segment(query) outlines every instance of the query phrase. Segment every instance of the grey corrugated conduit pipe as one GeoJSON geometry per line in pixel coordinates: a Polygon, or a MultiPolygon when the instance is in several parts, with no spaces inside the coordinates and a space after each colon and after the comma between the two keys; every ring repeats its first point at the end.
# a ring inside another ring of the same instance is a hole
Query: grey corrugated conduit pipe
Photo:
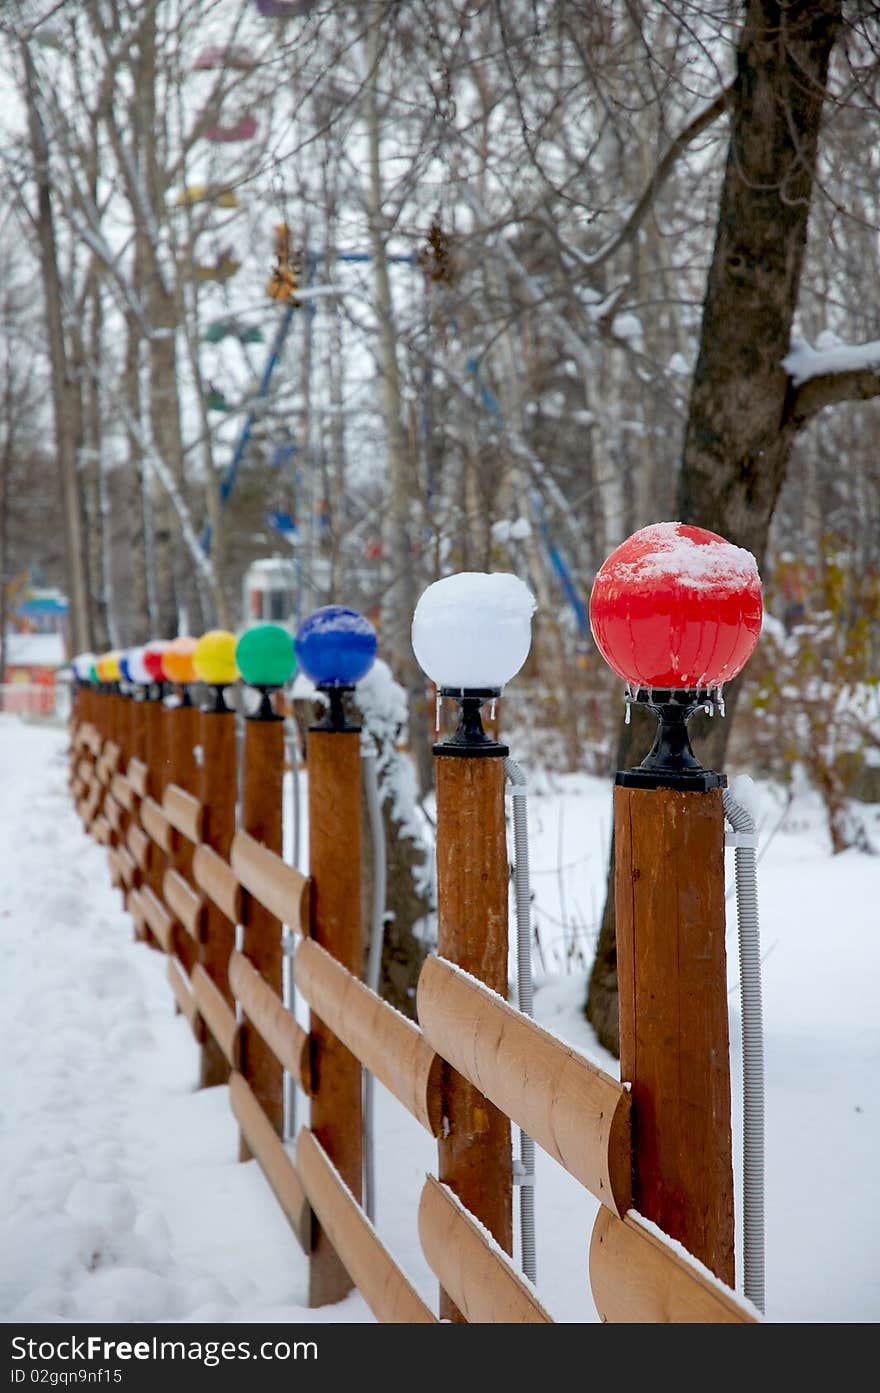
{"type": "Polygon", "coordinates": [[[726,844],[734,847],[739,949],[743,1074],[743,1262],[745,1295],[763,1313],[765,1300],[764,1244],[764,1065],[760,939],[757,888],[757,844],[756,823],[748,809],[739,803],[731,789],[723,792],[724,813],[734,832],[726,838],[726,844]]]}
{"type": "MultiPolygon", "coordinates": [[[[384,820],[382,816],[377,767],[377,752],[372,742],[362,744],[362,763],[368,813],[373,845],[373,887],[370,937],[366,973],[366,984],[374,993],[379,991],[386,910],[387,876],[387,861],[384,820]]],[[[364,1068],[363,1075],[364,1131],[364,1209],[369,1220],[375,1219],[374,1082],[372,1073],[364,1068]]]]}
{"type": "MultiPolygon", "coordinates": [[[[531,911],[527,819],[527,778],[520,766],[509,757],[504,760],[504,770],[513,801],[514,849],[514,880],[517,932],[517,989],[519,1010],[527,1016],[533,1017],[533,990],[531,960],[531,911]]],[[[534,1203],[535,1169],[535,1145],[533,1139],[520,1129],[520,1164],[515,1177],[520,1189],[520,1225],[522,1266],[524,1274],[533,1284],[536,1280],[535,1210],[534,1203]]]]}

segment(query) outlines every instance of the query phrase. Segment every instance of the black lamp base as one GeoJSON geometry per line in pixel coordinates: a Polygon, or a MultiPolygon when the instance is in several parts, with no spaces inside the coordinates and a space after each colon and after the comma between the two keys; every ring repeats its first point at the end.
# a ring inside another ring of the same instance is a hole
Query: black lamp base
{"type": "Polygon", "coordinates": [[[361,730],[360,725],[348,721],[345,710],[344,695],[355,690],[354,684],[319,684],[316,689],[328,698],[329,704],[323,719],[309,726],[309,731],[357,732],[361,730]]]}
{"type": "Polygon", "coordinates": [[[284,720],[274,709],[271,700],[271,694],[277,687],[260,685],[256,688],[260,693],[261,698],[259,707],[253,712],[246,715],[246,719],[263,722],[284,720]]]}
{"type": "Polygon", "coordinates": [[[689,719],[699,710],[709,705],[716,706],[716,693],[708,689],[685,690],[639,688],[629,699],[652,710],[658,719],[659,725],[652,748],[639,767],[617,772],[615,780],[617,786],[647,789],[672,788],[684,791],[706,791],[727,786],[727,775],[703,767],[695,755],[690,743],[687,726],[689,719]]]}
{"type": "Polygon", "coordinates": [[[483,705],[498,698],[500,688],[472,689],[444,688],[439,689],[439,696],[452,698],[458,703],[460,710],[459,724],[454,734],[445,741],[436,743],[433,747],[434,756],[455,756],[471,758],[490,757],[508,757],[509,747],[492,740],[486,733],[482,725],[481,710],[483,705]]]}

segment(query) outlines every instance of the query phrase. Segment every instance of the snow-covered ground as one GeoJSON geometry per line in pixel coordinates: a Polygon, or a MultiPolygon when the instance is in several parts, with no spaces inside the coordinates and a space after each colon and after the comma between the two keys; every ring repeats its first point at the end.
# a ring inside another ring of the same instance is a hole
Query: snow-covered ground
{"type": "MultiPolygon", "coordinates": [[[[305,1309],[306,1264],[254,1162],[237,1163],[237,1135],[224,1088],[196,1092],[197,1054],[186,1024],[175,1016],[161,956],[132,940],[130,924],[107,877],[105,854],[83,834],[68,798],[64,731],[0,719],[0,913],[4,971],[0,980],[0,1045],[4,1066],[0,1095],[0,1320],[275,1321],[358,1322],[374,1319],[358,1294],[319,1312],[305,1309]]],[[[772,790],[762,789],[761,915],[764,945],[767,1079],[767,1307],[771,1321],[874,1321],[880,1317],[880,1185],[877,1166],[880,1118],[876,1077],[880,1048],[880,859],[853,852],[832,859],[818,805],[805,793],[787,809],[772,790]]],[[[598,1047],[581,1013],[593,927],[601,909],[610,814],[608,786],[588,777],[542,778],[530,801],[533,882],[543,958],[535,1009],[544,1024],[614,1072],[616,1063],[598,1047]]],[[[596,1203],[548,1157],[538,1153],[538,1293],[559,1322],[595,1321],[587,1274],[587,1252],[596,1203]]],[[[425,1297],[434,1305],[437,1284],[418,1247],[416,1206],[426,1172],[435,1169],[434,1143],[378,1085],[378,1230],[425,1297]]],[[[735,937],[730,935],[732,1051],[736,1092],[739,1038],[735,937]]]]}

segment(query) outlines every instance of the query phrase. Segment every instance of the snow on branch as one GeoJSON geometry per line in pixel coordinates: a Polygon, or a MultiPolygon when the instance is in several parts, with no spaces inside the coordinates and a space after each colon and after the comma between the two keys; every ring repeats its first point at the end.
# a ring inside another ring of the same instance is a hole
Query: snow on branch
{"type": "Polygon", "coordinates": [[[788,373],[794,393],[788,414],[791,421],[801,425],[827,406],[846,401],[866,400],[880,396],[880,340],[852,346],[836,342],[816,349],[803,340],[793,340],[789,352],[780,365],[788,373]]]}

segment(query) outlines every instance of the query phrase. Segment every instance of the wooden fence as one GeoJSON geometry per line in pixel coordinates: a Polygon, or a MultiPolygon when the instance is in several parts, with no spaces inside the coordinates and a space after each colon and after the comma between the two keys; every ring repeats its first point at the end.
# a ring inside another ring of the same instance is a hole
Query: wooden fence
{"type": "MultiPolygon", "coordinates": [[[[280,856],[281,723],[250,722],[244,751],[243,796],[237,799],[234,714],[139,700],[86,688],[76,694],[71,725],[70,781],[77,811],[93,839],[106,846],[111,879],[121,890],[137,936],[165,954],[173,997],[203,1050],[202,1082],[228,1081],[230,1104],[240,1130],[243,1157],[256,1158],[309,1262],[311,1305],[338,1299],[355,1285],[380,1322],[433,1322],[438,1319],[383,1244],[361,1207],[361,1067],[370,1070],[442,1147],[450,1126],[447,1096],[463,1079],[483,1105],[520,1126],[602,1203],[588,1250],[592,1292],[601,1320],[616,1322],[751,1322],[760,1318],[752,1307],[632,1209],[633,1158],[630,1090],[514,1008],[458,962],[429,955],[417,986],[418,1026],[401,1015],[360,981],[360,782],[358,736],[315,730],[308,737],[310,879],[280,856]],[[308,1033],[297,1024],[281,1001],[281,925],[296,933],[295,984],[312,1011],[308,1033]],[[310,1122],[289,1146],[281,1138],[283,1069],[310,1098],[310,1122]],[[269,754],[279,766],[265,783],[269,754]]],[[[487,1230],[486,1216],[466,1208],[454,1185],[427,1175],[414,1219],[423,1250],[454,1319],[475,1322],[551,1322],[535,1290],[487,1230]]],[[[445,827],[446,853],[453,854],[456,828],[445,827]]]]}

